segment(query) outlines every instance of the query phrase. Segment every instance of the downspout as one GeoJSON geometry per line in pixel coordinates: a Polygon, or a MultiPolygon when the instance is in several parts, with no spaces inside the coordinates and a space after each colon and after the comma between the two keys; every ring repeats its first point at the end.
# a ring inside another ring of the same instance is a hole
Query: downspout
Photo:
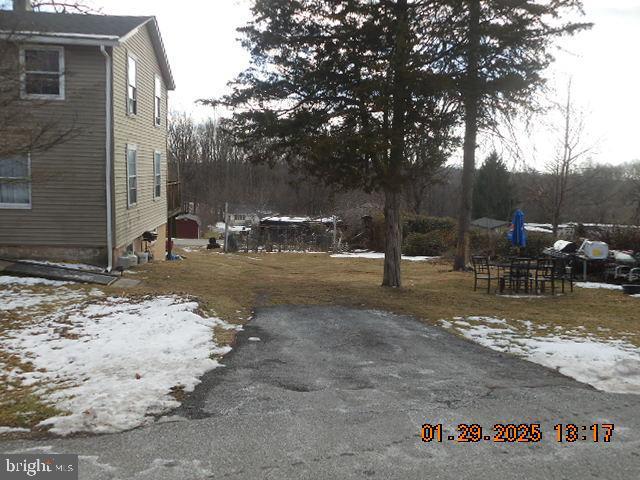
{"type": "Polygon", "coordinates": [[[101,52],[105,58],[106,82],[105,92],[106,102],[106,106],[105,110],[106,114],[105,168],[106,216],[107,224],[107,254],[108,260],[107,271],[111,272],[113,268],[112,209],[112,157],[111,153],[112,135],[112,59],[103,44],[100,47],[101,52]]]}

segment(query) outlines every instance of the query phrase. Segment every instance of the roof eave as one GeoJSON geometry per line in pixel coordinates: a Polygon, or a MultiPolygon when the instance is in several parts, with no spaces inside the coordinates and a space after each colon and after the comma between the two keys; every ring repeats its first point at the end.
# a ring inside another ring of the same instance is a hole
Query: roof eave
{"type": "Polygon", "coordinates": [[[67,45],[96,46],[114,46],[118,44],[119,40],[117,36],[94,35],[76,34],[49,34],[33,32],[12,32],[0,31],[0,39],[14,41],[24,43],[39,43],[44,44],[67,45]]]}
{"type": "Polygon", "coordinates": [[[152,36],[151,34],[152,41],[159,53],[161,70],[162,69],[165,76],[166,88],[171,91],[175,90],[176,86],[166,52],[157,20],[153,16],[152,19],[153,28],[151,28],[152,36]]]}
{"type": "Polygon", "coordinates": [[[143,27],[151,23],[150,32],[151,39],[157,55],[161,69],[165,78],[165,82],[167,90],[175,90],[176,86],[166,52],[158,24],[155,17],[149,17],[146,21],[140,24],[119,39],[121,42],[125,42],[139,31],[143,27]]]}

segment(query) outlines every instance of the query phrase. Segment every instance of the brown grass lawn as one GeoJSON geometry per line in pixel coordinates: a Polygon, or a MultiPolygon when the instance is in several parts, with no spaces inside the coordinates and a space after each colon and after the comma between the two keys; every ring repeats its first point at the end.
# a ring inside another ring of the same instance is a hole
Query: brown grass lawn
{"type": "MultiPolygon", "coordinates": [[[[381,288],[382,260],[360,259],[334,259],[325,254],[222,254],[205,250],[185,254],[186,260],[177,262],[161,262],[142,266],[129,277],[144,281],[138,287],[124,291],[114,287],[104,289],[106,293],[130,296],[153,294],[183,294],[197,297],[205,310],[233,323],[246,324],[254,307],[282,304],[327,304],[383,310],[415,316],[425,322],[435,324],[439,320],[462,316],[486,316],[517,320],[529,320],[539,325],[560,326],[569,331],[584,325],[584,334],[624,339],[640,347],[640,299],[627,297],[618,291],[575,289],[575,293],[562,296],[529,299],[507,298],[472,291],[472,274],[451,272],[450,263],[403,262],[404,287],[400,289],[381,288]]],[[[41,420],[57,413],[55,406],[44,403],[35,395],[33,389],[0,374],[0,425],[32,428],[41,420]]],[[[0,335],[20,324],[27,324],[56,308],[54,303],[23,312],[11,311],[0,314],[0,335]]],[[[28,371],[31,366],[0,350],[0,363],[28,371]]],[[[218,343],[233,343],[233,333],[220,329],[215,332],[218,343]]],[[[70,288],[88,291],[92,286],[77,285],[70,288]]],[[[33,287],[34,292],[47,291],[47,287],[33,287]]],[[[30,436],[37,436],[43,433],[34,431],[30,436]]],[[[516,329],[519,322],[510,322],[516,329]]]]}
{"type": "Polygon", "coordinates": [[[563,296],[528,299],[507,298],[472,291],[473,274],[452,272],[449,263],[403,262],[403,289],[380,288],[383,265],[382,260],[362,259],[334,259],[325,254],[264,253],[224,254],[204,250],[185,254],[185,261],[154,263],[141,268],[135,277],[145,282],[131,293],[183,293],[197,296],[206,308],[230,322],[245,323],[254,307],[281,304],[328,304],[377,309],[415,316],[428,323],[459,316],[487,316],[518,320],[529,320],[537,324],[558,325],[568,329],[584,326],[585,332],[600,336],[622,338],[640,346],[640,299],[627,297],[619,291],[577,289],[563,296]]]}

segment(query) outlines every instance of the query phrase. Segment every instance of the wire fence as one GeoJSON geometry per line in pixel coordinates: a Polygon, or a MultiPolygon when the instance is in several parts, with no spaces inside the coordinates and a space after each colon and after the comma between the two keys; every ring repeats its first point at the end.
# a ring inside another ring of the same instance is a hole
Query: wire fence
{"type": "Polygon", "coordinates": [[[341,236],[338,232],[335,237],[336,241],[334,246],[334,231],[322,225],[313,225],[304,224],[295,226],[263,225],[252,227],[250,231],[230,233],[229,248],[247,252],[253,251],[280,252],[327,252],[342,249],[345,245],[341,240],[341,236]]]}

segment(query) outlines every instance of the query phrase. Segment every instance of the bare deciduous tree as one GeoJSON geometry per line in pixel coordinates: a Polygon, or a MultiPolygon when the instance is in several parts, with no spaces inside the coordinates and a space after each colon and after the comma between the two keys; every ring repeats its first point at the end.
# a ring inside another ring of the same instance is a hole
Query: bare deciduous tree
{"type": "Polygon", "coordinates": [[[585,144],[585,115],[575,109],[572,97],[572,81],[568,82],[566,102],[562,105],[556,105],[556,109],[561,113],[562,125],[554,127],[560,139],[555,156],[545,164],[546,179],[540,192],[540,200],[550,213],[552,227],[555,235],[562,219],[569,193],[575,188],[574,175],[587,155],[593,151],[594,146],[585,144]]]}
{"type": "Polygon", "coordinates": [[[629,165],[627,175],[629,186],[629,191],[627,200],[633,207],[633,223],[640,225],[640,161],[637,161],[629,165]]]}

